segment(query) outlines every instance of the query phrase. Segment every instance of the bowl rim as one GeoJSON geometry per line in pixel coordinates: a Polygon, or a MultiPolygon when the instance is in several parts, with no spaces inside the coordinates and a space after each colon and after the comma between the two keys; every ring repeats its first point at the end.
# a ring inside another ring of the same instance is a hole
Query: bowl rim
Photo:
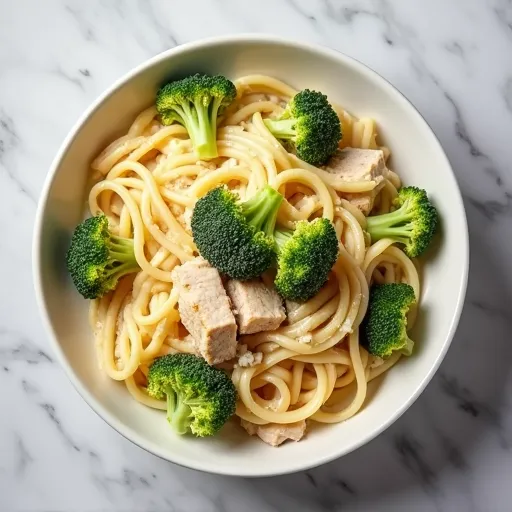
{"type": "Polygon", "coordinates": [[[438,138],[426,120],[406,97],[386,79],[365,64],[343,53],[320,44],[298,41],[284,37],[266,34],[243,33],[204,38],[177,46],[158,54],[136,66],[118,79],[93,101],[75,123],[63,141],[50,166],[39,199],[35,219],[32,243],[32,271],[36,300],[46,333],[56,357],[75,389],[94,412],[121,435],[148,452],[163,459],[181,466],[205,472],[229,476],[262,477],[288,474],[313,468],[332,461],[357,449],[375,438],[401,417],[417,399],[434,376],[449,349],[458,326],[464,303],[469,273],[469,240],[467,218],[462,197],[455,173],[438,138]],[[440,156],[444,161],[455,186],[456,192],[452,206],[461,216],[463,228],[461,235],[462,257],[456,308],[445,341],[434,362],[408,400],[401,404],[387,420],[375,426],[358,440],[342,449],[292,464],[287,469],[256,471],[252,470],[251,466],[219,468],[211,461],[192,462],[181,456],[174,456],[160,446],[148,441],[116,418],[109,410],[99,403],[81,382],[66,359],[49,316],[44,297],[41,273],[41,254],[43,221],[49,194],[60,164],[76,136],[91,115],[122,86],[157,63],[183,53],[187,53],[209,45],[242,44],[265,43],[281,45],[321,54],[339,61],[360,73],[395,97],[397,101],[402,103],[416,121],[426,127],[431,134],[440,156]]]}

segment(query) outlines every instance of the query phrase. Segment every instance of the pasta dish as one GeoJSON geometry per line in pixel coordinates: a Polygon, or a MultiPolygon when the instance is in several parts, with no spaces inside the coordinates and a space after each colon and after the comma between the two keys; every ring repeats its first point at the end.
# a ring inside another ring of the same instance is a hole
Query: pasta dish
{"type": "Polygon", "coordinates": [[[91,164],[94,182],[88,197],[89,216],[75,230],[67,257],[69,272],[78,291],[90,301],[89,316],[101,371],[124,384],[133,398],[146,406],[164,411],[177,434],[214,435],[231,416],[249,433],[276,447],[288,439],[301,440],[310,422],[335,423],[349,419],[363,407],[369,382],[393,367],[403,355],[410,355],[414,344],[407,334],[414,324],[421,295],[417,256],[425,251],[434,233],[438,216],[425,191],[403,184],[391,167],[389,150],[380,144],[375,121],[369,118],[358,119],[317,91],[297,90],[271,76],[253,75],[232,80],[196,74],[163,86],[158,92],[156,102],[136,117],[126,134],[109,144],[91,164]]]}

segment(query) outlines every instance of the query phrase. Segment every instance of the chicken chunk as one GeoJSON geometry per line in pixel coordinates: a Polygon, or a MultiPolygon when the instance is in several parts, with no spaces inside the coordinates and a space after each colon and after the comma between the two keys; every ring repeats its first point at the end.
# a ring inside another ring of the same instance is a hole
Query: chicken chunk
{"type": "Polygon", "coordinates": [[[348,201],[353,205],[359,209],[365,216],[368,216],[372,210],[375,202],[375,199],[383,187],[385,182],[381,181],[374,189],[368,192],[356,193],[340,193],[340,196],[348,201]]]}
{"type": "Polygon", "coordinates": [[[264,425],[258,425],[242,419],[241,422],[242,427],[247,431],[249,435],[256,435],[266,443],[272,446],[278,446],[288,439],[298,441],[302,439],[306,431],[306,422],[303,420],[293,423],[287,424],[281,424],[271,423],[264,425]]]}
{"type": "Polygon", "coordinates": [[[227,282],[226,289],[234,308],[240,334],[248,334],[277,329],[281,323],[285,320],[286,316],[281,299],[275,290],[269,288],[259,279],[244,281],[231,280],[227,282]]]}
{"type": "Polygon", "coordinates": [[[340,177],[343,181],[354,182],[378,180],[385,174],[386,170],[384,155],[382,150],[350,148],[336,151],[334,155],[330,158],[325,167],[325,170],[340,177]]]}
{"type": "Polygon", "coordinates": [[[376,197],[384,185],[384,181],[387,171],[383,151],[370,149],[345,148],[336,152],[331,158],[325,167],[326,171],[330,172],[337,175],[343,180],[348,182],[375,181],[376,185],[374,189],[368,192],[354,193],[340,193],[341,197],[347,200],[359,209],[366,217],[371,212],[376,197]]]}
{"type": "Polygon", "coordinates": [[[236,336],[237,328],[235,319],[230,307],[230,301],[224,289],[218,271],[201,258],[197,258],[174,269],[172,276],[174,285],[178,288],[179,295],[178,304],[181,321],[194,339],[198,353],[210,364],[216,364],[231,359],[235,356],[237,343],[236,336]]]}

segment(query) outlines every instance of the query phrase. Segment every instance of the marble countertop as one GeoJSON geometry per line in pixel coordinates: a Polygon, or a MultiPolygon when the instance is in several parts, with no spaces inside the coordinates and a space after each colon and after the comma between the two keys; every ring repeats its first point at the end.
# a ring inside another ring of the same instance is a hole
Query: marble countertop
{"type": "Polygon", "coordinates": [[[512,171],[512,4],[510,0],[472,0],[415,2],[408,0],[273,0],[243,1],[89,0],[0,0],[0,223],[1,227],[0,394],[0,509],[4,511],[184,511],[188,512],[305,511],[508,511],[512,500],[512,376],[512,310],[512,171]],[[106,425],[78,396],[54,358],[39,319],[31,281],[31,237],[37,200],[50,162],[68,130],[91,101],[124,72],[148,58],[175,45],[203,37],[238,32],[261,31],[326,44],[368,64],[398,87],[420,110],[440,138],[454,166],[464,197],[469,220],[472,257],[467,301],[456,339],[436,377],[412,408],[388,430],[366,446],[336,462],[301,474],[252,480],[202,474],[167,463],[134,446],[106,425]]]}

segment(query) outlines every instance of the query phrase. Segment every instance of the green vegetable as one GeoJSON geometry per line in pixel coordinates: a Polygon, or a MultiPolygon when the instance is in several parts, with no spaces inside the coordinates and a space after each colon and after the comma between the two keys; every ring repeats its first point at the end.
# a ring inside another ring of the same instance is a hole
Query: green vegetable
{"type": "Polygon", "coordinates": [[[199,158],[210,159],[218,156],[216,140],[217,122],[217,116],[236,98],[236,86],[224,76],[212,76],[196,74],[167,84],[158,91],[156,99],[156,107],[164,125],[170,125],[175,122],[179,123],[185,127],[191,139],[196,152],[199,158]]]}
{"type": "Polygon", "coordinates": [[[403,283],[393,283],[389,284],[375,285],[371,289],[368,309],[364,321],[364,329],[368,351],[372,354],[384,358],[390,356],[394,351],[399,351],[406,355],[411,355],[414,343],[407,335],[407,314],[410,308],[416,301],[414,291],[410,285],[403,283]]]}
{"type": "Polygon", "coordinates": [[[299,158],[313,165],[323,165],[336,150],[342,137],[340,122],[338,116],[328,101],[326,96],[319,92],[306,89],[296,94],[290,101],[279,119],[266,119],[264,123],[275,137],[288,143],[295,151],[299,158]]]}
{"type": "Polygon", "coordinates": [[[294,231],[284,230],[276,230],[274,236],[278,250],[278,270],[275,281],[276,290],[283,298],[300,301],[305,301],[315,295],[327,280],[330,271],[337,259],[339,250],[338,241],[334,227],[328,219],[318,218],[311,222],[299,221],[294,231]]]}
{"type": "Polygon", "coordinates": [[[239,202],[237,195],[231,192],[225,187],[217,187],[197,201],[192,215],[191,226],[194,240],[201,255],[213,266],[233,279],[246,280],[259,276],[275,262],[275,250],[272,236],[282,196],[270,186],[266,186],[246,202],[239,202]]]}
{"type": "Polygon", "coordinates": [[[107,217],[102,214],[87,219],[77,226],[73,234],[66,258],[67,267],[76,288],[85,298],[90,299],[98,298],[115,289],[120,278],[125,275],[139,270],[139,266],[135,258],[133,240],[116,236],[110,233],[107,217]]]}
{"type": "Polygon", "coordinates": [[[416,257],[425,251],[431,241],[436,229],[438,221],[438,215],[435,208],[430,202],[425,191],[415,187],[405,187],[400,189],[398,195],[393,204],[398,208],[394,211],[383,215],[367,217],[367,230],[371,237],[372,243],[383,238],[390,238],[399,243],[405,245],[404,251],[410,257],[416,257]]]}
{"type": "Polygon", "coordinates": [[[207,364],[205,360],[194,355],[180,353],[157,358],[150,367],[148,375],[148,384],[147,388],[149,395],[157,399],[167,398],[167,418],[173,429],[179,434],[184,434],[188,432],[200,437],[215,435],[235,412],[236,407],[237,395],[235,387],[228,375],[223,371],[207,364]]]}

